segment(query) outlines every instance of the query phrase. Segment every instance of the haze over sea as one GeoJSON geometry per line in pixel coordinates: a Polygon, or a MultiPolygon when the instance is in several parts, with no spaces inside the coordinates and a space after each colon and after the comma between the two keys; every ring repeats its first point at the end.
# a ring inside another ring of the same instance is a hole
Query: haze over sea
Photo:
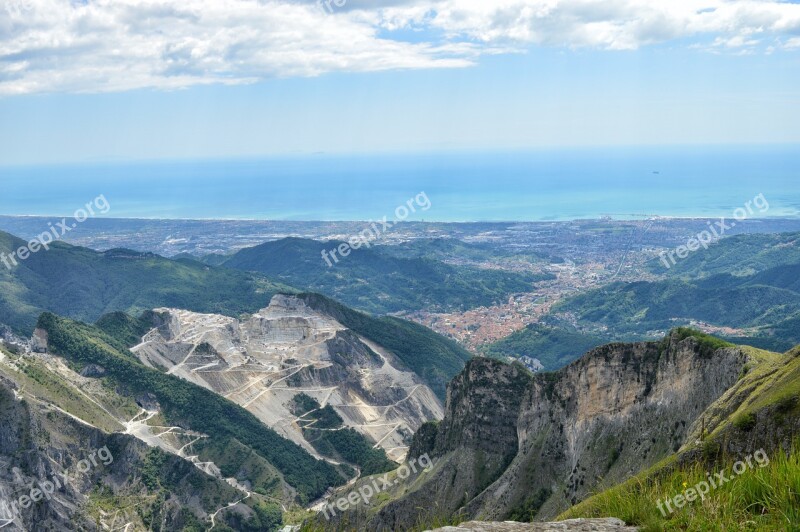
{"type": "Polygon", "coordinates": [[[763,217],[800,216],[800,146],[738,146],[734,147],[705,147],[560,149],[536,152],[395,154],[375,156],[314,155],[231,160],[86,164],[80,165],[0,168],[0,215],[68,215],[102,193],[113,206],[107,217],[137,218],[321,220],[363,220],[393,217],[394,209],[424,190],[433,207],[408,219],[432,221],[536,221],[596,218],[607,214],[621,219],[636,214],[682,217],[731,217],[734,210],[762,192],[771,205],[763,217]]]}

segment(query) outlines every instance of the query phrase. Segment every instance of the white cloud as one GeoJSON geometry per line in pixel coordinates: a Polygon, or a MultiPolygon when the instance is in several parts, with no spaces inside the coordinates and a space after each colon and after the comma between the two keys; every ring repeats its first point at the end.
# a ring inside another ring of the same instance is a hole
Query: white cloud
{"type": "Polygon", "coordinates": [[[532,46],[632,50],[644,46],[688,37],[706,41],[709,49],[748,50],[758,46],[763,36],[783,44],[782,49],[796,49],[800,25],[800,5],[770,0],[377,0],[349,0],[339,7],[333,0],[328,11],[313,1],[237,0],[0,0],[0,51],[0,94],[59,91],[80,92],[120,91],[141,88],[173,89],[208,83],[247,83],[271,77],[314,76],[336,71],[359,72],[402,69],[470,67],[482,54],[520,51],[532,46]],[[417,30],[422,42],[409,42],[395,36],[395,30],[417,30]]]}
{"type": "MultiPolygon", "coordinates": [[[[442,29],[452,36],[467,36],[482,42],[510,41],[519,43],[571,47],[592,47],[606,49],[635,49],[642,46],[687,37],[723,37],[732,38],[766,32],[777,34],[800,33],[800,5],[783,2],[750,0],[460,0],[443,0],[432,4],[428,12],[421,16],[418,3],[406,9],[412,16],[408,18],[418,22],[426,18],[431,26],[442,29]]],[[[405,7],[383,9],[392,21],[400,19],[405,7]]]]}

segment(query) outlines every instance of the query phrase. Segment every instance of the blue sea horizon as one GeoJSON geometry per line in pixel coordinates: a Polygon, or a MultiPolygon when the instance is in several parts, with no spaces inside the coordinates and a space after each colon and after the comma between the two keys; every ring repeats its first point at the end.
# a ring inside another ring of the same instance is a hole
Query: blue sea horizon
{"type": "Polygon", "coordinates": [[[688,218],[730,216],[760,193],[769,201],[769,209],[749,217],[800,217],[800,149],[796,146],[737,146],[733,147],[605,148],[501,152],[396,154],[361,156],[323,155],[217,160],[104,163],[0,168],[0,215],[69,215],[99,195],[105,195],[112,207],[106,217],[125,218],[304,220],[315,221],[366,220],[393,217],[395,208],[423,191],[431,201],[431,209],[414,213],[408,220],[447,222],[492,221],[559,221],[610,216],[621,219],[652,215],[688,218]]]}

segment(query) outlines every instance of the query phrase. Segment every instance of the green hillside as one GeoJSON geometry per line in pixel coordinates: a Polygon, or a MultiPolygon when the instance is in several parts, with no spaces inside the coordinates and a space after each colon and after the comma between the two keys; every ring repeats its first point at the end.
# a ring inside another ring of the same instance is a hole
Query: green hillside
{"type": "Polygon", "coordinates": [[[424,258],[443,261],[453,260],[460,261],[472,261],[479,262],[487,260],[507,259],[516,258],[532,262],[559,263],[563,262],[563,258],[550,256],[544,253],[525,248],[512,251],[508,251],[491,244],[466,242],[453,238],[428,238],[424,239],[417,239],[393,245],[382,245],[377,248],[380,252],[400,258],[424,258]]]}
{"type": "Polygon", "coordinates": [[[222,264],[230,268],[261,273],[295,286],[322,293],[364,311],[381,314],[422,309],[435,310],[467,309],[492,304],[506,299],[510,294],[529,291],[534,283],[550,277],[446,264],[435,258],[446,252],[451,253],[453,244],[441,244],[449,250],[415,250],[406,255],[399,250],[387,251],[387,246],[355,249],[346,257],[339,258],[338,263],[331,260],[330,267],[323,258],[322,252],[332,250],[342,243],[336,241],[324,242],[295,238],[287,238],[239,251],[222,264]]]}
{"type": "Polygon", "coordinates": [[[554,327],[538,324],[530,324],[525,328],[514,333],[497,342],[485,346],[482,350],[484,355],[499,358],[511,357],[516,358],[525,356],[537,359],[542,363],[544,371],[555,371],[567,365],[580,357],[589,350],[609,342],[611,340],[600,335],[587,334],[559,327],[554,327]]]}
{"type": "Polygon", "coordinates": [[[359,466],[362,475],[371,475],[387,472],[396,468],[397,464],[389,460],[383,448],[374,446],[365,436],[351,428],[345,427],[343,420],[329,404],[322,408],[319,402],[302,392],[294,398],[292,411],[299,419],[304,435],[314,448],[324,456],[359,466]]]}
{"type": "Polygon", "coordinates": [[[773,349],[784,350],[800,342],[800,330],[795,327],[800,309],[800,293],[795,273],[800,271],[800,265],[784,265],[747,276],[716,275],[696,280],[680,280],[674,279],[652,282],[616,283],[575,296],[555,306],[552,313],[573,315],[579,325],[589,329],[605,328],[619,335],[645,335],[648,331],[663,330],[695,320],[733,328],[752,329],[757,336],[767,340],[773,349]]]}
{"type": "Polygon", "coordinates": [[[725,238],[710,246],[707,250],[703,249],[690,253],[685,259],[679,260],[668,271],[659,259],[654,260],[648,265],[652,273],[681,277],[697,278],[720,274],[749,275],[783,265],[800,264],[800,233],[765,234],[743,234],[725,238]]]}
{"type": "MultiPolygon", "coordinates": [[[[107,312],[122,311],[137,314],[141,311],[163,306],[235,316],[265,307],[276,292],[291,292],[291,288],[258,275],[213,267],[191,260],[174,261],[149,253],[142,253],[125,250],[112,250],[103,253],[59,242],[52,245],[49,251],[39,251],[9,270],[0,264],[0,321],[28,335],[42,311],[49,311],[76,319],[93,322],[107,312]]],[[[22,240],[0,231],[0,253],[8,253],[25,244],[22,240]]]]}

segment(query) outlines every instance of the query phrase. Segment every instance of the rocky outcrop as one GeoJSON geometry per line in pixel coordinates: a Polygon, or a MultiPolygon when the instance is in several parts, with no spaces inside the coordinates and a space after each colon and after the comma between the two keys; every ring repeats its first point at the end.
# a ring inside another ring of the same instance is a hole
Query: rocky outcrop
{"type": "Polygon", "coordinates": [[[306,440],[291,406],[295,397],[301,393],[311,396],[323,407],[330,405],[344,421],[344,426],[357,430],[385,449],[389,457],[399,461],[405,456],[413,433],[426,421],[442,419],[443,405],[418,376],[404,367],[391,352],[351,331],[329,314],[310,307],[301,299],[294,296],[276,295],[269,306],[243,321],[219,315],[201,314],[175,309],[156,309],[155,326],[132,351],[146,364],[214,391],[246,408],[266,424],[315,455],[316,451],[306,440]]]}
{"type": "Polygon", "coordinates": [[[488,522],[473,521],[454,526],[439,528],[428,532],[636,532],[639,528],[626,526],[624,522],[618,519],[608,518],[610,519],[577,519],[551,523],[488,522]]]}
{"type": "Polygon", "coordinates": [[[661,342],[607,345],[594,350],[561,371],[551,374],[530,374],[521,367],[483,358],[473,360],[449,387],[445,418],[437,427],[426,427],[411,445],[415,453],[428,452],[437,464],[422,480],[411,479],[412,489],[377,510],[370,521],[370,528],[380,530],[403,530],[422,520],[457,514],[489,520],[513,519],[522,521],[550,519],[599,489],[610,486],[650,466],[679,449],[704,411],[738,380],[749,357],[739,347],[708,351],[693,336],[682,340],[674,335],[661,342]],[[437,500],[436,508],[430,508],[430,500],[437,500]]]}
{"type": "Polygon", "coordinates": [[[34,353],[43,353],[47,352],[47,348],[48,340],[46,331],[37,328],[34,332],[30,343],[31,349],[34,353]]]}

